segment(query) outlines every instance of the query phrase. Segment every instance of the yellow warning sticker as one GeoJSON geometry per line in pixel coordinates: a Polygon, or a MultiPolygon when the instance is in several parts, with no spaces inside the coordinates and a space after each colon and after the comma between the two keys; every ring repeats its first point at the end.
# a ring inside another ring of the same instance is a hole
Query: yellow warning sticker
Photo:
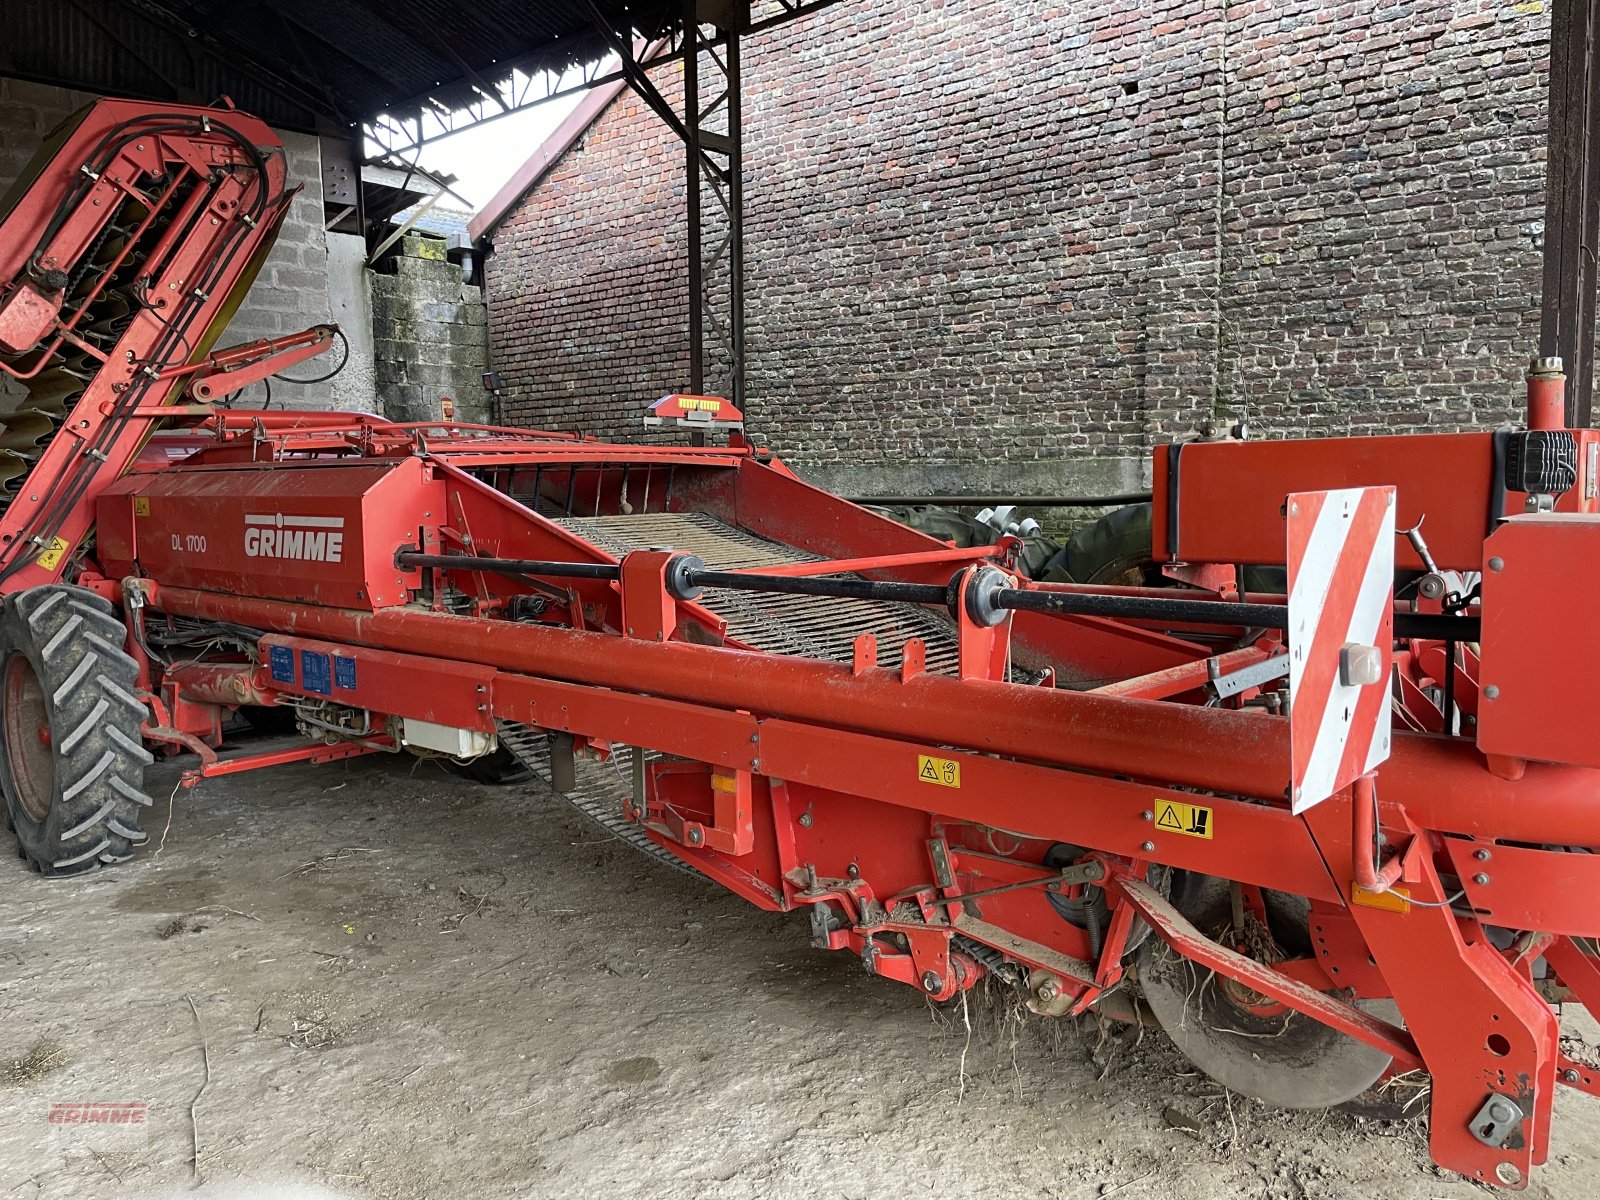
{"type": "Polygon", "coordinates": [[[1382,892],[1369,891],[1355,884],[1351,890],[1351,900],[1353,904],[1394,912],[1407,913],[1411,907],[1408,890],[1403,888],[1391,888],[1382,892]]]}
{"type": "Polygon", "coordinates": [[[918,779],[922,782],[939,786],[959,789],[961,785],[960,763],[956,761],[923,755],[918,755],[918,779]]]}
{"type": "Polygon", "coordinates": [[[69,542],[59,537],[51,538],[51,544],[36,559],[37,565],[46,570],[53,570],[60,564],[69,547],[69,542]]]}
{"type": "Polygon", "coordinates": [[[1207,807],[1174,801],[1162,800],[1157,802],[1155,810],[1155,823],[1157,828],[1164,832],[1202,838],[1209,840],[1213,838],[1214,829],[1213,810],[1207,807]]]}
{"type": "Polygon", "coordinates": [[[136,497],[134,500],[134,515],[137,517],[149,517],[151,514],[151,503],[149,497],[136,497]]]}

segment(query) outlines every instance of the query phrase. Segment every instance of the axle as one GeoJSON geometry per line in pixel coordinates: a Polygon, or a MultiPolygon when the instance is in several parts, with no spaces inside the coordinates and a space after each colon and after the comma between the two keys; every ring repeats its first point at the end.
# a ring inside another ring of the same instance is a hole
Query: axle
{"type": "MultiPolygon", "coordinates": [[[[997,587],[984,599],[991,610],[1282,630],[1290,628],[1287,604],[1231,602],[1224,600],[1106,594],[1036,585],[1027,588],[997,587]]],[[[777,575],[748,571],[707,570],[694,556],[683,555],[668,568],[668,583],[675,599],[694,600],[705,589],[872,600],[933,606],[956,607],[958,575],[944,585],[877,581],[845,577],[777,575]]],[[[408,569],[485,571],[512,577],[569,578],[620,582],[622,565],[401,551],[395,555],[396,565],[408,569]]],[[[1480,637],[1480,623],[1475,617],[1399,611],[1395,613],[1396,636],[1409,639],[1472,642],[1480,637]]]]}

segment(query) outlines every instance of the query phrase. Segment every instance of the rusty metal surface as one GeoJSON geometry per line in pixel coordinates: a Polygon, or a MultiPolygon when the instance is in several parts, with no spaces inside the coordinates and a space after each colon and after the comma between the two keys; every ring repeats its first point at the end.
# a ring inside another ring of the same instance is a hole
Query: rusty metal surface
{"type": "MultiPolygon", "coordinates": [[[[648,43],[681,42],[685,11],[680,0],[539,0],[482,0],[466,5],[440,0],[277,0],[270,4],[241,4],[223,0],[172,0],[159,5],[118,0],[11,0],[6,6],[5,74],[65,88],[163,103],[191,103],[226,95],[279,128],[326,134],[360,125],[388,151],[409,159],[419,143],[591,86],[619,81],[624,73],[606,59],[617,38],[648,43]]],[[[745,15],[699,11],[708,24],[742,19],[753,32],[799,18],[836,0],[757,0],[745,15]]]]}
{"type": "MultiPolygon", "coordinates": [[[[437,0],[392,0],[380,6],[352,0],[284,0],[271,4],[238,4],[222,0],[178,0],[158,8],[112,0],[90,0],[64,5],[42,0],[19,0],[6,6],[9,65],[19,74],[59,85],[159,100],[178,100],[177,89],[210,96],[226,92],[273,122],[311,131],[325,121],[353,122],[423,95],[460,108],[476,99],[475,80],[513,62],[525,71],[558,70],[603,58],[606,48],[587,0],[477,0],[468,6],[437,0]]],[[[676,24],[681,12],[677,0],[642,0],[625,6],[615,0],[595,0],[594,8],[620,28],[650,31],[676,24]]]]}

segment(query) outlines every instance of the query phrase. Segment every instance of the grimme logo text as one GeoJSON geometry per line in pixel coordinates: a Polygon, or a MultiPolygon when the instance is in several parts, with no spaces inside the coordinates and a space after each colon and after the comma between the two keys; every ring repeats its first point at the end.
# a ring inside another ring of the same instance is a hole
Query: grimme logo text
{"type": "Polygon", "coordinates": [[[106,1126],[111,1125],[145,1125],[149,1106],[144,1102],[125,1102],[115,1103],[93,1102],[51,1102],[48,1111],[48,1122],[52,1125],[106,1126]]]}
{"type": "Polygon", "coordinates": [[[275,513],[271,514],[246,514],[244,518],[246,526],[244,547],[247,557],[255,557],[338,563],[343,559],[344,517],[318,516],[275,513]]]}

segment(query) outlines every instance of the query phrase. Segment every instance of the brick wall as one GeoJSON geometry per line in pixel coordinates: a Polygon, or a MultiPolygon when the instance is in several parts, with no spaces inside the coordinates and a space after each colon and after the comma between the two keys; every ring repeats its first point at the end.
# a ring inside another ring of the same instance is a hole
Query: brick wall
{"type": "MultiPolygon", "coordinates": [[[[303,185],[258,278],[218,345],[226,345],[287,333],[330,320],[328,248],[322,227],[321,144],[315,136],[282,132],[291,182],[303,185]]],[[[44,135],[73,112],[94,100],[90,95],[0,77],[0,191],[6,189],[32,157],[44,135]]],[[[372,409],[371,372],[357,364],[325,384],[302,387],[274,380],[274,407],[330,407],[372,409]]],[[[337,360],[317,359],[288,370],[286,374],[307,378],[321,374],[337,360]]],[[[8,409],[18,402],[20,389],[0,379],[0,408],[8,409]]],[[[258,386],[241,399],[242,404],[259,404],[265,395],[258,386]]]]}
{"type": "MultiPolygon", "coordinates": [[[[486,266],[491,358],[506,386],[501,419],[556,430],[576,429],[617,438],[640,438],[645,402],[687,387],[688,375],[682,144],[665,136],[657,118],[629,92],[624,92],[491,236],[495,250],[486,266]]],[[[682,93],[681,68],[664,66],[651,75],[676,106],[682,93]]]]}
{"type": "MultiPolygon", "coordinates": [[[[1141,483],[1149,443],[1214,416],[1246,415],[1266,434],[1444,428],[1511,418],[1537,330],[1547,7],[1538,0],[1245,0],[914,1],[894,6],[841,5],[754,40],[745,49],[751,421],[793,464],[847,490],[1109,490],[1141,483]]],[[[495,362],[509,384],[507,418],[632,435],[641,403],[685,382],[681,149],[627,93],[495,232],[488,276],[495,362]]]]}

